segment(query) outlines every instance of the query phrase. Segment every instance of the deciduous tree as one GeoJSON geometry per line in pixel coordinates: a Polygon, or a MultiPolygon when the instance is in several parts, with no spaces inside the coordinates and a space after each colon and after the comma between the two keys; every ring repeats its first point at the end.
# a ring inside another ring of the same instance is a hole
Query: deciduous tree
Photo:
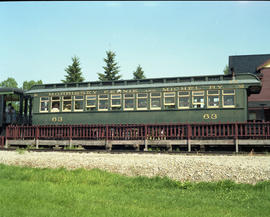
{"type": "Polygon", "coordinates": [[[43,84],[42,80],[34,81],[35,80],[31,80],[29,81],[24,81],[23,84],[23,90],[29,90],[32,86],[36,85],[43,84]]]}
{"type": "Polygon", "coordinates": [[[225,75],[231,74],[230,73],[229,66],[227,65],[226,65],[223,71],[225,75]]]}
{"type": "Polygon", "coordinates": [[[8,77],[8,78],[0,83],[0,87],[7,87],[14,88],[18,88],[18,84],[14,78],[10,77],[8,77]]]}

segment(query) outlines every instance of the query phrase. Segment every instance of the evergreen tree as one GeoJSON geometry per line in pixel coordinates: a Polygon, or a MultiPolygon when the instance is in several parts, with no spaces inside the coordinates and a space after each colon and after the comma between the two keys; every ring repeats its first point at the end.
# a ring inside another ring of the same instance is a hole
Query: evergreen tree
{"type": "Polygon", "coordinates": [[[226,65],[223,71],[225,75],[231,74],[230,73],[229,66],[227,65],[226,65]]]}
{"type": "Polygon", "coordinates": [[[1,82],[0,83],[0,87],[5,87],[14,88],[18,88],[18,85],[15,79],[10,77],[7,78],[7,79],[1,82]]]}
{"type": "Polygon", "coordinates": [[[35,80],[31,80],[29,81],[24,81],[23,84],[23,90],[29,90],[32,86],[36,85],[43,84],[42,80],[34,81],[35,80]]]}
{"type": "Polygon", "coordinates": [[[104,73],[98,73],[99,79],[101,81],[119,80],[121,77],[122,76],[118,74],[119,72],[119,68],[120,68],[115,61],[115,56],[116,56],[114,52],[112,51],[106,51],[107,57],[108,58],[104,58],[104,60],[106,64],[107,65],[102,68],[105,70],[104,73]]]}
{"type": "Polygon", "coordinates": [[[82,74],[80,66],[79,58],[75,56],[72,59],[72,65],[69,65],[65,70],[67,73],[67,75],[65,75],[66,79],[61,81],[64,83],[81,82],[83,82],[85,80],[83,76],[82,78],[82,74]]]}
{"type": "Polygon", "coordinates": [[[147,77],[144,75],[144,71],[143,71],[141,66],[139,65],[138,64],[136,71],[133,72],[133,79],[143,79],[147,77]]]}

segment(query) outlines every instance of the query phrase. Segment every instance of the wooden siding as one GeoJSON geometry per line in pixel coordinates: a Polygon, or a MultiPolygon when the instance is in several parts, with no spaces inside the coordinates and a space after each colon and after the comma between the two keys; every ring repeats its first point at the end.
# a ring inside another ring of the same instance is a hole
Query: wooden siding
{"type": "Polygon", "coordinates": [[[261,80],[262,82],[262,88],[260,94],[254,94],[250,96],[249,95],[248,101],[251,102],[257,102],[266,101],[270,101],[270,68],[265,68],[261,70],[261,72],[263,76],[261,80]]]}

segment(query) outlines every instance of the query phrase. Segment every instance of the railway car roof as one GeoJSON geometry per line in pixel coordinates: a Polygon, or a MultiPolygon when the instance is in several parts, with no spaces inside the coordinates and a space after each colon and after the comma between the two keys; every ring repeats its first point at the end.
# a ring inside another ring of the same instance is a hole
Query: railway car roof
{"type": "Polygon", "coordinates": [[[126,89],[149,88],[168,87],[198,85],[209,85],[232,84],[255,84],[260,86],[261,84],[260,80],[255,75],[247,73],[248,74],[239,74],[234,77],[231,75],[215,75],[205,76],[183,77],[155,78],[150,79],[132,80],[105,81],[88,82],[74,83],[67,83],[69,84],[61,83],[51,84],[35,85],[27,92],[28,94],[35,93],[53,92],[72,91],[94,90],[117,89],[126,89]]]}
{"type": "Polygon", "coordinates": [[[23,95],[24,93],[24,91],[22,89],[16,88],[0,87],[0,95],[15,94],[23,95]]]}

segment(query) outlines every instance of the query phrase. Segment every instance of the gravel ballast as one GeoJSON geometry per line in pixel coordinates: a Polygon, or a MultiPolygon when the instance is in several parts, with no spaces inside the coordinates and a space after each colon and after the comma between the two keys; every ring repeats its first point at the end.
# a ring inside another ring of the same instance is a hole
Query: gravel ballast
{"type": "Polygon", "coordinates": [[[178,155],[160,154],[121,154],[99,153],[72,153],[50,152],[28,152],[20,153],[17,151],[0,151],[0,163],[10,165],[25,166],[39,168],[56,168],[63,167],[69,169],[83,168],[88,169],[97,168],[111,172],[118,173],[130,176],[136,176],[140,175],[150,177],[155,176],[168,177],[175,180],[182,181],[190,181],[194,182],[207,181],[232,180],[238,183],[249,183],[254,184],[260,181],[270,180],[270,156],[266,155],[262,156],[252,155],[254,156],[242,155],[235,156],[219,155],[186,155],[182,154],[178,155]]]}

